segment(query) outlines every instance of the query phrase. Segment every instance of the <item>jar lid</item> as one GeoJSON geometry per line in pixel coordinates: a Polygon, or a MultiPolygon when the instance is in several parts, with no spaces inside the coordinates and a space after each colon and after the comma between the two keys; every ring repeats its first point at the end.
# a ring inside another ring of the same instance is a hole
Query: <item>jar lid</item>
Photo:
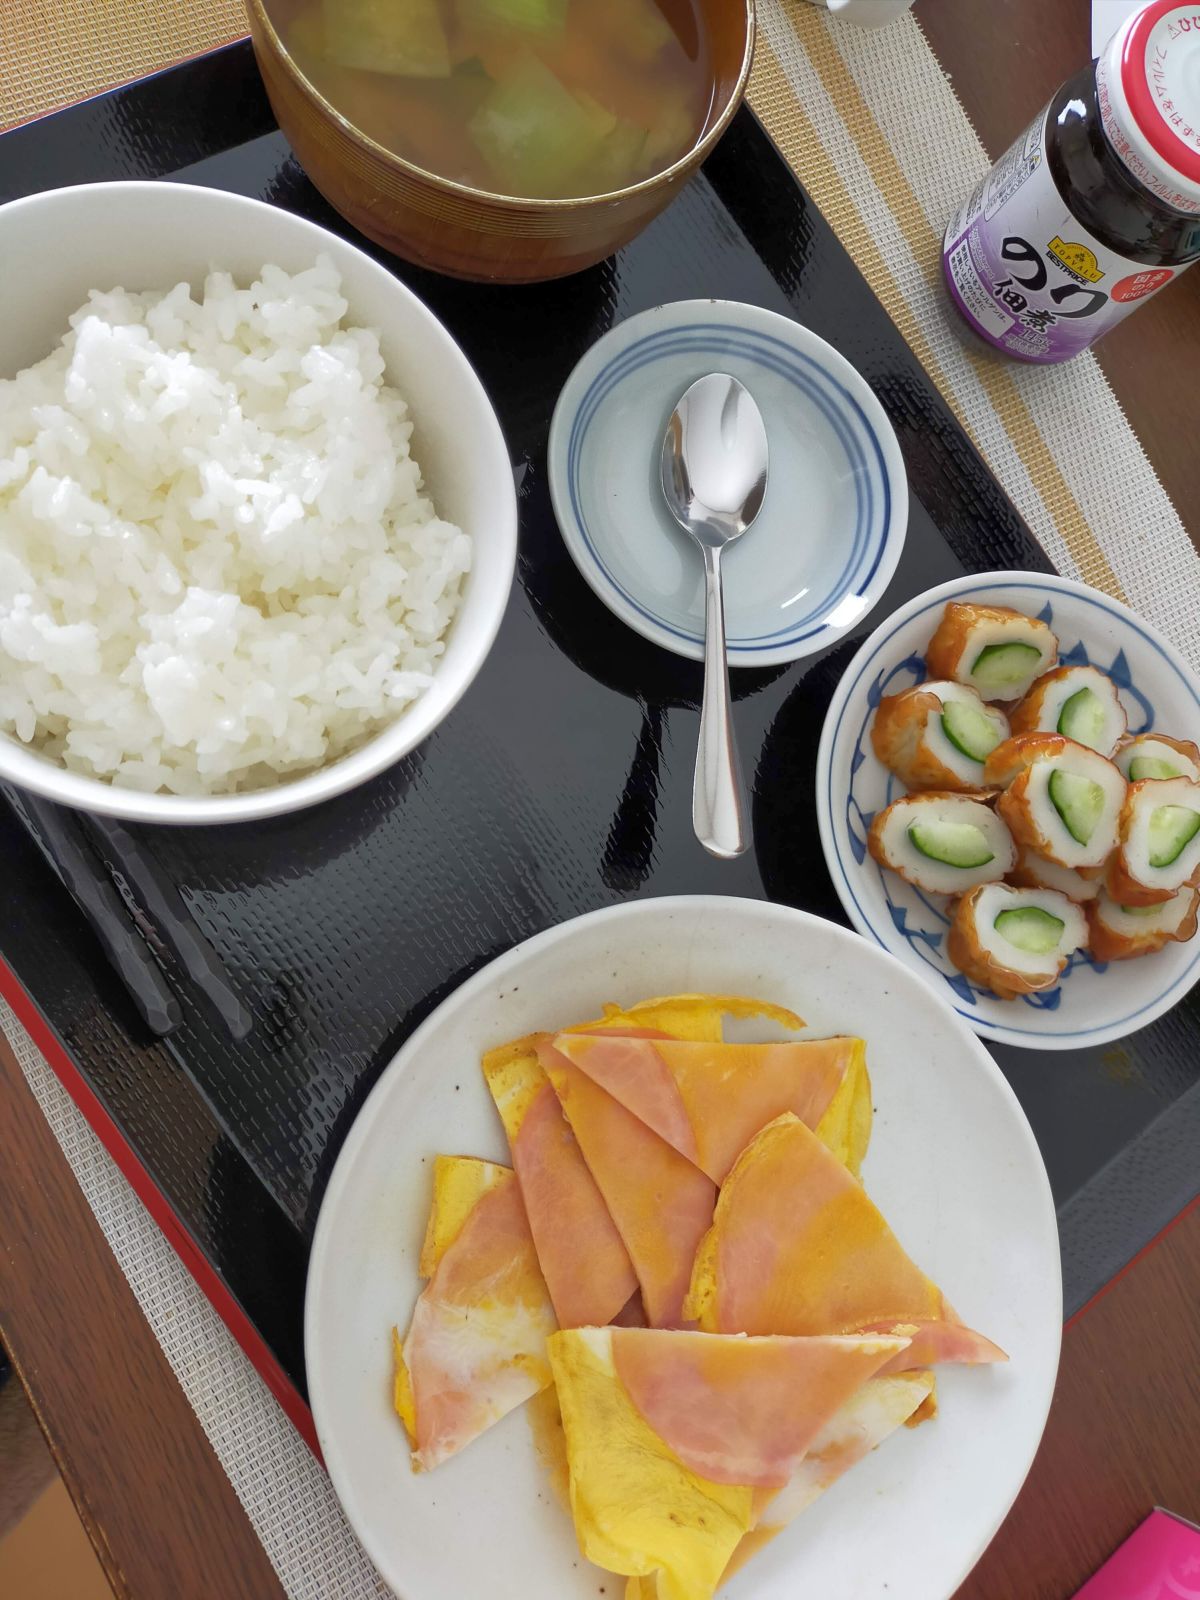
{"type": "Polygon", "coordinates": [[[1098,98],[1104,130],[1112,146],[1134,177],[1164,203],[1182,212],[1200,214],[1200,0],[1151,0],[1120,28],[1099,59],[1096,66],[1098,98]]]}

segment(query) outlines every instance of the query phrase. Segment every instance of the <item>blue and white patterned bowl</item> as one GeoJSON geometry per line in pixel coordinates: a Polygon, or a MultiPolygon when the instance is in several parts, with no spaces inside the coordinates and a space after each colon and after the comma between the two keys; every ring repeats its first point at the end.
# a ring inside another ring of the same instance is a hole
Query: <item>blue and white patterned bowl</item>
{"type": "Polygon", "coordinates": [[[907,530],[908,496],[903,460],[891,424],[863,377],[827,343],[789,318],[747,304],[691,300],[655,308],[618,325],[587,352],[568,379],[555,410],[549,440],[550,487],[563,538],[586,581],[611,610],[642,635],[684,657],[702,660],[704,591],[700,554],[670,516],[661,489],[661,447],[668,420],[681,394],[698,376],[726,371],[745,384],[763,411],[771,465],[764,507],[748,534],[729,550],[723,564],[730,664],[771,667],[822,650],[856,625],[878,603],[896,567],[907,530]]]}
{"type": "Polygon", "coordinates": [[[827,865],[846,912],[860,932],[906,961],[984,1037],[1030,1048],[1074,1049],[1113,1041],[1149,1024],[1182,998],[1200,977],[1200,937],[1147,957],[1104,965],[1081,953],[1072,958],[1055,989],[1005,1002],[967,981],[946,955],[947,908],[942,897],[928,896],[881,867],[866,852],[866,835],[873,815],[905,791],[873,754],[868,731],[879,699],[925,679],[923,653],[948,600],[961,599],[1008,606],[1047,621],[1059,638],[1062,664],[1093,664],[1113,677],[1128,714],[1130,732],[1156,731],[1200,740],[1200,682],[1171,645],[1124,606],[1087,586],[1062,578],[1032,573],[994,573],[960,578],[918,596],[881,625],[862,646],[844,674],[826,716],[817,759],[818,818],[827,865]]]}

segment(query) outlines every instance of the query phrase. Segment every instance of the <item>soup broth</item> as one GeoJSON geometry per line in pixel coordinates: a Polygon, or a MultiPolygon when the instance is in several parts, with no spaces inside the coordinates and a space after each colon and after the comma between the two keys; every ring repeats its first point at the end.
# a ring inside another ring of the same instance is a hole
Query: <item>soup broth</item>
{"type": "Polygon", "coordinates": [[[428,172],[490,192],[525,198],[571,198],[618,191],[665,170],[694,146],[710,111],[712,82],[707,44],[691,0],[272,0],[267,5],[284,46],[313,86],[363,134],[428,172]]]}

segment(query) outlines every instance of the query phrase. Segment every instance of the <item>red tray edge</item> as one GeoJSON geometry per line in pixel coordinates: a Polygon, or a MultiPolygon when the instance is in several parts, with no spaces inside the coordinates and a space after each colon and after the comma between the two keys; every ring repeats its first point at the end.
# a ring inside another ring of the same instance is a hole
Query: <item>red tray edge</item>
{"type": "Polygon", "coordinates": [[[169,1202],[54,1033],[7,961],[0,955],[0,991],[66,1091],[282,1409],[318,1461],[322,1460],[311,1411],[234,1295],[189,1234],[169,1202]]]}

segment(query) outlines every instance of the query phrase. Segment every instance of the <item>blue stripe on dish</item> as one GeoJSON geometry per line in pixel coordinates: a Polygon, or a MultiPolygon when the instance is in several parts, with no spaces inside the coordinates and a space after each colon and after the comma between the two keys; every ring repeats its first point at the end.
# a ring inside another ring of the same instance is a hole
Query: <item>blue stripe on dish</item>
{"type": "MultiPolygon", "coordinates": [[[[872,655],[863,661],[853,682],[846,689],[830,748],[831,755],[826,776],[826,795],[831,821],[836,815],[833,791],[834,753],[839,749],[843,735],[843,724],[864,678],[886,653],[896,632],[927,613],[939,610],[947,603],[944,595],[920,612],[910,615],[878,643],[872,655]]],[[[1134,631],[1164,662],[1192,697],[1200,716],[1200,692],[1153,635],[1143,629],[1132,617],[1109,604],[1099,592],[1087,596],[1085,601],[1134,631]]],[[[1050,607],[1063,591],[1024,577],[1018,580],[997,581],[972,586],[969,593],[972,600],[990,592],[1018,588],[1048,594],[1050,607]]],[[[885,949],[889,948],[859,899],[841,853],[834,852],[845,892],[874,941],[885,949]]],[[[1172,993],[1181,998],[1191,986],[1200,964],[1200,940],[1193,960],[1172,986],[1172,993]]],[[[1106,1021],[1102,1029],[1055,1030],[1056,1037],[1077,1039],[1081,1048],[1093,1033],[1103,1031],[1106,1037],[1117,1023],[1106,1021]]],[[[969,1022],[987,1029],[1000,1027],[973,1006],[955,1005],[954,1009],[969,1022]]],[[[1119,1026],[1131,1032],[1139,1017],[1161,1003],[1161,994],[1120,1020],[1119,1026]]],[[[1006,1017],[1003,1031],[1041,1038],[1045,1032],[1040,1026],[1022,1027],[1006,1017]]],[[[927,952],[916,951],[962,999],[961,991],[927,952]]],[[[1133,693],[1153,723],[1153,711],[1143,695],[1130,683],[1121,686],[1133,693]]],[[[1070,598],[1084,600],[1074,593],[1070,598]]],[[[907,930],[898,929],[907,938],[907,930]]]]}
{"type": "Polygon", "coordinates": [[[629,373],[667,356],[698,351],[714,355],[735,354],[790,381],[825,416],[846,455],[855,485],[856,523],[847,560],[833,592],[818,599],[812,610],[768,634],[730,637],[729,646],[742,652],[769,651],[818,636],[828,625],[825,619],[848,594],[867,590],[882,560],[892,517],[891,488],[880,440],[855,395],[817,361],[781,339],[751,330],[734,330],[721,323],[700,323],[650,334],[627,348],[594,377],[573,417],[567,448],[567,488],[574,521],[589,555],[610,586],[643,618],[679,639],[698,645],[702,633],[680,628],[651,610],[614,577],[592,540],[580,503],[579,472],[587,431],[602,401],[629,373]]]}

